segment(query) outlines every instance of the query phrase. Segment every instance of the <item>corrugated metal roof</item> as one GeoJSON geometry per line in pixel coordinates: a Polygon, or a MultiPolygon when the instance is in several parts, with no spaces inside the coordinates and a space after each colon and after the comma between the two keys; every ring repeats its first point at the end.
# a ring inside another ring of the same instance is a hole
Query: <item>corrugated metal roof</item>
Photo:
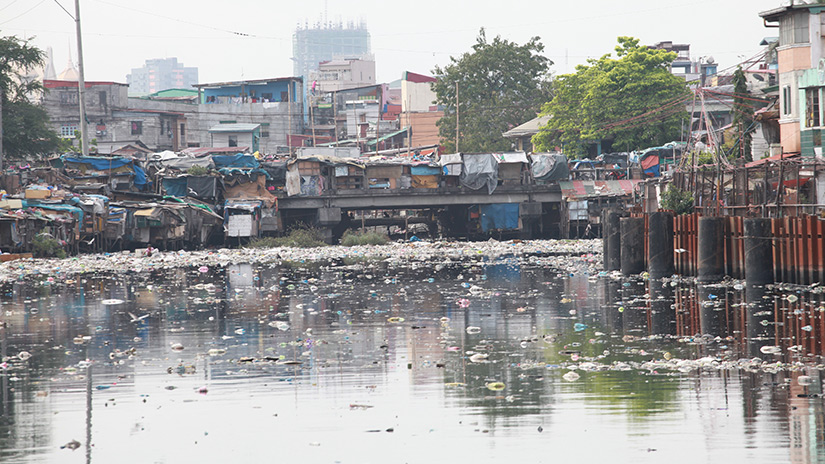
{"type": "Polygon", "coordinates": [[[546,125],[551,116],[540,116],[533,119],[511,129],[502,134],[506,138],[523,137],[521,136],[533,135],[539,132],[540,126],[546,125]]]}
{"type": "Polygon", "coordinates": [[[209,130],[210,133],[217,132],[252,132],[260,127],[260,124],[252,123],[230,123],[226,124],[221,124],[211,127],[209,130]]]}
{"type": "Polygon", "coordinates": [[[562,197],[567,200],[574,200],[603,197],[610,197],[630,195],[632,194],[637,184],[643,180],[638,179],[632,180],[583,181],[579,180],[573,181],[559,181],[559,185],[562,191],[562,197]]]}

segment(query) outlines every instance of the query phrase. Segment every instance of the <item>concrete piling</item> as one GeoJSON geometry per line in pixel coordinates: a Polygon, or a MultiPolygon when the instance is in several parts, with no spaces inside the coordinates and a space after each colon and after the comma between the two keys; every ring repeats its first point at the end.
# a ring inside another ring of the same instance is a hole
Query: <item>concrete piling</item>
{"type": "Polygon", "coordinates": [[[644,218],[621,218],[620,221],[620,246],[621,252],[620,263],[621,272],[625,275],[637,274],[643,272],[645,268],[644,243],[644,218]]]}
{"type": "Polygon", "coordinates": [[[771,230],[772,220],[768,218],[748,218],[744,220],[744,245],[745,277],[747,285],[762,285],[774,282],[773,267],[772,231],[771,230]]]}
{"type": "Polygon", "coordinates": [[[724,279],[725,269],[724,236],[724,218],[718,217],[700,217],[698,223],[698,258],[697,281],[702,282],[712,282],[724,279]]]}
{"type": "Polygon", "coordinates": [[[648,220],[648,265],[650,278],[654,279],[658,279],[675,274],[674,259],[674,247],[673,218],[672,213],[666,212],[654,212],[649,215],[648,220]]]}

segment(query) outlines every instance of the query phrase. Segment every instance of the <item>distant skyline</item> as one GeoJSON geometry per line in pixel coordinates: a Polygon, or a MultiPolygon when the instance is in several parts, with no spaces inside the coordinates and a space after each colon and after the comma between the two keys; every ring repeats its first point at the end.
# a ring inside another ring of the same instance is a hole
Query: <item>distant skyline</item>
{"type": "MultiPolygon", "coordinates": [[[[550,70],[555,74],[571,73],[576,65],[613,51],[618,36],[633,36],[648,44],[665,41],[690,44],[692,58],[713,56],[722,71],[758,53],[762,37],[779,35],[776,28],[766,28],[757,13],[787,4],[787,0],[674,1],[668,0],[592,0],[585,3],[519,0],[502,4],[498,2],[443,2],[424,0],[399,6],[372,0],[349,0],[345,2],[310,0],[299,3],[300,8],[285,9],[283,3],[235,0],[229,9],[224,2],[180,0],[174,1],[80,0],[86,80],[126,82],[126,75],[148,59],[172,57],[199,69],[200,83],[293,76],[292,37],[296,27],[325,21],[364,22],[370,32],[378,82],[398,80],[404,70],[429,75],[434,67],[449,64],[449,58],[470,51],[481,26],[490,38],[498,35],[521,44],[538,35],[545,46],[545,55],[555,63],[550,70]]],[[[32,43],[43,49],[53,46],[56,72],[62,72],[70,56],[77,62],[74,21],[59,5],[74,15],[74,0],[0,0],[0,34],[35,38],[32,43]]]]}

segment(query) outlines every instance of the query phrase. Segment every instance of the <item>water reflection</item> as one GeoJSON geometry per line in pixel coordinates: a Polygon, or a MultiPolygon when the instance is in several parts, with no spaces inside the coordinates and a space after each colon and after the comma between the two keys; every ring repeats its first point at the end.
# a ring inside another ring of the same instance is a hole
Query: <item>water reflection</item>
{"type": "Polygon", "coordinates": [[[790,293],[732,286],[696,286],[682,282],[599,279],[583,274],[567,275],[547,266],[525,266],[511,256],[478,261],[434,263],[396,273],[380,263],[293,267],[236,265],[215,269],[164,270],[38,283],[15,283],[2,290],[0,349],[6,363],[0,373],[0,459],[4,462],[182,462],[227,462],[240,456],[270,457],[272,433],[279,437],[279,452],[311,462],[374,462],[393,455],[398,462],[491,461],[518,458],[534,461],[537,450],[555,456],[559,449],[587,449],[587,460],[678,462],[748,458],[755,462],[816,462],[823,459],[822,377],[815,364],[822,354],[822,295],[815,292],[790,293]],[[806,362],[798,367],[738,362],[758,357],[770,363],[806,362]],[[593,448],[594,439],[609,446],[593,448]],[[74,442],[84,450],[63,447],[74,442]],[[683,453],[688,444],[697,454],[683,453]]]}

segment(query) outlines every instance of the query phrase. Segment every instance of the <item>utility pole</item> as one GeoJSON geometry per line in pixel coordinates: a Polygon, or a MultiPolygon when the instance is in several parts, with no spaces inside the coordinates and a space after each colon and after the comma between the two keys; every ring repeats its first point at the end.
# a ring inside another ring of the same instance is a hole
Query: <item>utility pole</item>
{"type": "Polygon", "coordinates": [[[455,152],[460,154],[459,147],[459,118],[460,114],[459,107],[459,85],[456,81],[456,131],[455,152]]]}
{"type": "Polygon", "coordinates": [[[75,15],[78,55],[78,73],[79,77],[78,84],[79,98],[80,120],[81,144],[82,156],[89,156],[89,146],[87,128],[85,100],[85,82],[83,58],[82,47],[82,43],[79,0],[75,0],[75,15]]]}

